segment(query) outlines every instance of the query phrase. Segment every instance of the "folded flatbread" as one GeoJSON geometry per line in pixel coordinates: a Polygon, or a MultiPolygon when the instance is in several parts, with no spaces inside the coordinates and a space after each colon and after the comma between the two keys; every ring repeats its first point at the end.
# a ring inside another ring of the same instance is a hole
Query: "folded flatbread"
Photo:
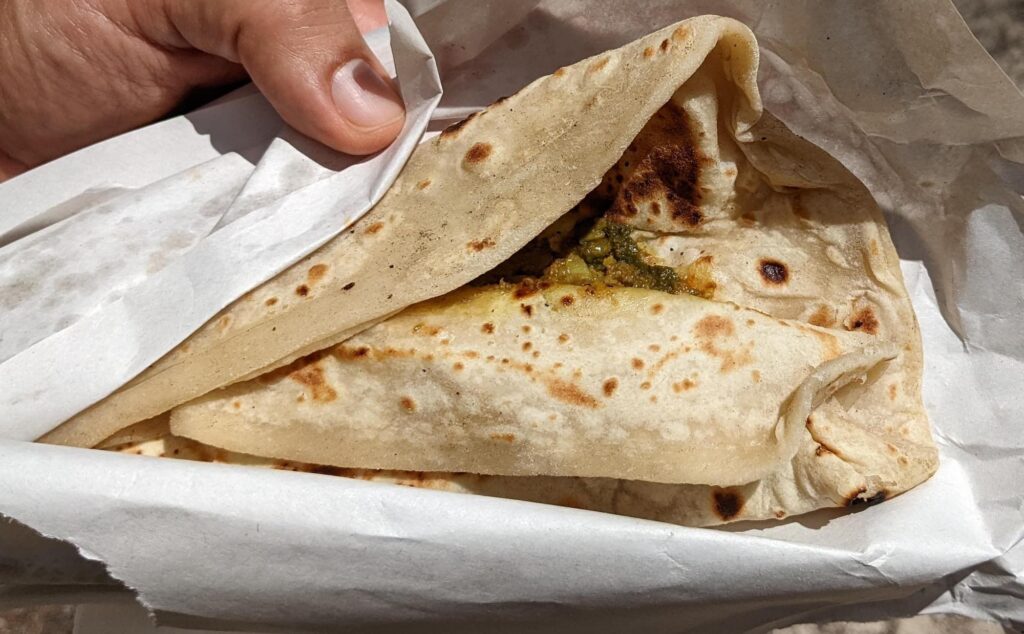
{"type": "Polygon", "coordinates": [[[379,470],[429,471],[430,486],[592,508],[692,525],[781,517],[818,508],[884,499],[915,486],[934,472],[937,458],[920,398],[921,340],[884,221],[867,191],[842,166],[761,112],[755,84],[757,49],[749,30],[732,20],[707,17],[682,22],[616,50],[559,70],[421,146],[387,196],[355,228],[239,301],[123,389],[49,434],[46,441],[93,446],[120,428],[169,411],[172,434],[241,454],[364,470],[375,479],[404,480],[379,470]]]}
{"type": "Polygon", "coordinates": [[[874,345],[859,333],[835,332],[775,318],[730,304],[639,289],[526,284],[468,289],[416,306],[330,349],[252,381],[238,383],[172,411],[173,432],[218,446],[312,463],[405,470],[454,471],[509,475],[580,475],[705,484],[743,484],[766,476],[792,458],[812,409],[834,391],[897,353],[894,345],[874,345]]]}

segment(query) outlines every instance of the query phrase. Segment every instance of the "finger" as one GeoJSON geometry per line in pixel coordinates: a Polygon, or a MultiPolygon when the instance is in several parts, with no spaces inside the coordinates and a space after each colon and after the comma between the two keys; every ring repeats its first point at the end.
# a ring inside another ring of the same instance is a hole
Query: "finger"
{"type": "Polygon", "coordinates": [[[23,173],[27,169],[25,165],[8,156],[2,151],[0,151],[0,183],[8,179],[23,173]]]}
{"type": "Polygon", "coordinates": [[[384,148],[396,138],[404,122],[405,112],[402,100],[383,68],[363,41],[356,23],[345,2],[333,0],[222,0],[211,2],[195,2],[191,0],[167,0],[169,16],[185,40],[197,48],[242,63],[254,82],[286,121],[300,131],[338,150],[352,154],[368,154],[384,148]]]}
{"type": "Polygon", "coordinates": [[[383,0],[347,0],[348,7],[361,33],[365,33],[388,24],[388,18],[384,7],[383,0]]]}

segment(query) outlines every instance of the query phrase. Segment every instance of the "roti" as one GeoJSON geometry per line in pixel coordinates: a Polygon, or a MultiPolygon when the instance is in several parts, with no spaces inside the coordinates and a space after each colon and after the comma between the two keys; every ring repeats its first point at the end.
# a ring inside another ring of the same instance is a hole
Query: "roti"
{"type": "Polygon", "coordinates": [[[937,455],[920,395],[921,339],[883,218],[866,189],[837,162],[761,112],[756,83],[757,46],[747,28],[731,20],[706,16],[683,22],[545,77],[420,147],[388,195],[355,228],[239,301],[126,387],[46,436],[44,441],[93,445],[119,428],[169,412],[172,435],[249,456],[353,469],[374,479],[398,480],[394,470],[420,472],[436,488],[566,504],[693,525],[782,517],[819,508],[880,501],[911,488],[935,472],[937,455]]]}

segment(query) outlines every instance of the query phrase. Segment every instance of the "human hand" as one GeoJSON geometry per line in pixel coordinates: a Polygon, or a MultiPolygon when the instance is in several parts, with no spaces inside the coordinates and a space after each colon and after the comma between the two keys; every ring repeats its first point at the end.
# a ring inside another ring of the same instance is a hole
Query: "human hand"
{"type": "Polygon", "coordinates": [[[247,74],[286,121],[300,131],[341,152],[363,155],[378,151],[395,139],[404,122],[404,105],[386,73],[364,42],[360,33],[388,23],[381,0],[313,0],[0,0],[0,180],[79,148],[152,121],[172,110],[190,91],[244,79],[247,74]]]}

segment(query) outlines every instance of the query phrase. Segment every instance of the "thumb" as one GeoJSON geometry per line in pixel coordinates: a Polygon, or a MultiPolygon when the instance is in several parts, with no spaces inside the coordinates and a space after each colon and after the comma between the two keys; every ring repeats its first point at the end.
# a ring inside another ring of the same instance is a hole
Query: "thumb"
{"type": "Polygon", "coordinates": [[[403,101],[383,68],[363,40],[356,23],[344,0],[221,0],[213,2],[195,2],[191,0],[168,0],[168,14],[182,37],[194,47],[242,64],[254,82],[284,119],[293,127],[335,149],[350,154],[364,155],[383,149],[395,139],[403,126],[405,115],[403,101]]]}

